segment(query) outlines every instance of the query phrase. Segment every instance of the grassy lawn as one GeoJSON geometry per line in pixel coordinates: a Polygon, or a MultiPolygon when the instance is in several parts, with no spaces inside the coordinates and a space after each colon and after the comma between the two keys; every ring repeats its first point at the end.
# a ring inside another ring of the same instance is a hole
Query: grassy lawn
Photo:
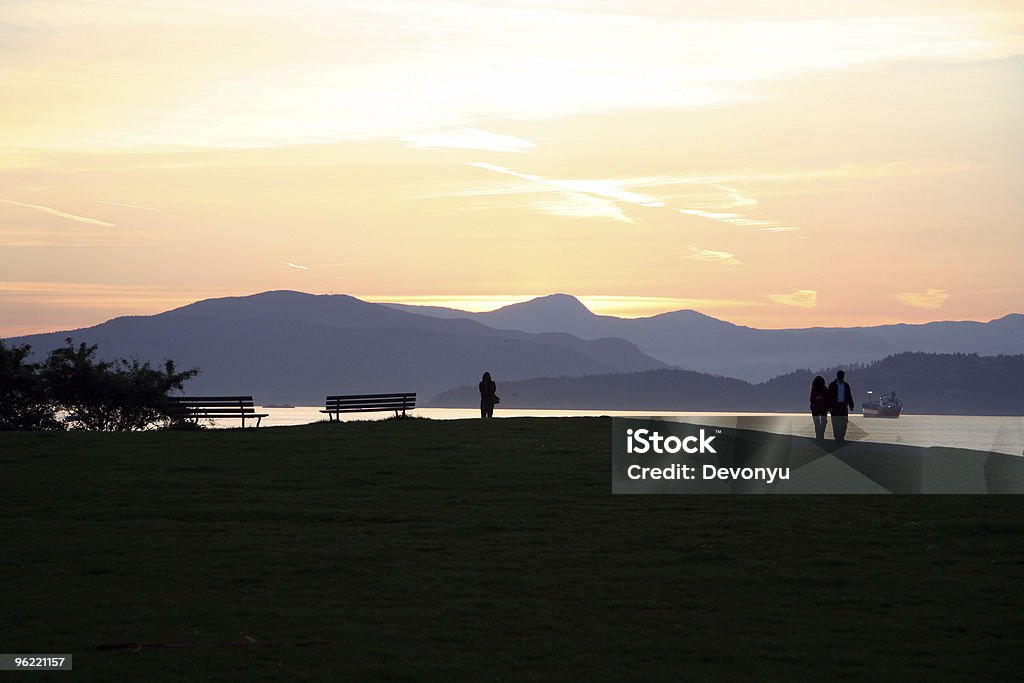
{"type": "Polygon", "coordinates": [[[0,652],[72,652],[76,674],[39,674],[93,680],[442,680],[583,679],[626,680],[929,679],[1009,680],[1019,676],[1024,622],[1024,513],[1016,496],[611,496],[611,420],[604,418],[523,418],[486,421],[412,420],[179,433],[93,434],[0,434],[0,652]],[[144,648],[96,648],[144,643],[144,648]]]}

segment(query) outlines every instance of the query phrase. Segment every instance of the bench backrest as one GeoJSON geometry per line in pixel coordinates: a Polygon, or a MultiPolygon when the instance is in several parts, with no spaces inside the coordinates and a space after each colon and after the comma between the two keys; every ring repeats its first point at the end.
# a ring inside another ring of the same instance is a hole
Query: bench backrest
{"type": "Polygon", "coordinates": [[[416,393],[411,393],[372,394],[358,395],[341,395],[327,396],[325,402],[325,412],[346,412],[397,411],[403,411],[415,409],[416,393]]]}
{"type": "Polygon", "coordinates": [[[255,414],[253,396],[184,396],[182,397],[168,397],[172,404],[172,411],[184,417],[195,417],[238,416],[255,414]]]}

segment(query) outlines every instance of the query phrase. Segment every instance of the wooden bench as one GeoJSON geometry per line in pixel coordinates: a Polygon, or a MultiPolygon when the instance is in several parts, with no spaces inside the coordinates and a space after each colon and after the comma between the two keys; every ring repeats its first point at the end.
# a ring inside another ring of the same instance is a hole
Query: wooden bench
{"type": "Polygon", "coordinates": [[[241,426],[245,428],[245,420],[255,418],[259,428],[262,417],[269,415],[256,413],[252,396],[190,396],[188,397],[168,397],[172,404],[172,415],[178,419],[196,422],[201,419],[241,418],[241,426]]]}
{"type": "Polygon", "coordinates": [[[411,410],[415,408],[416,393],[393,393],[388,394],[344,395],[327,396],[325,402],[325,409],[319,412],[329,414],[330,421],[340,420],[340,413],[387,411],[395,411],[396,415],[400,412],[404,416],[407,410],[411,410]]]}

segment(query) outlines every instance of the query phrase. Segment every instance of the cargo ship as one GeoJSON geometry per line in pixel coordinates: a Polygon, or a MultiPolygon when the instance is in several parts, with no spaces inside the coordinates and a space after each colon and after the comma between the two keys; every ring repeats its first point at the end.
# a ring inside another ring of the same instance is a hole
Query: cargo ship
{"type": "Polygon", "coordinates": [[[896,395],[896,391],[890,391],[888,396],[876,397],[869,390],[868,395],[868,400],[862,404],[863,417],[888,418],[899,418],[903,409],[903,402],[896,395]]]}

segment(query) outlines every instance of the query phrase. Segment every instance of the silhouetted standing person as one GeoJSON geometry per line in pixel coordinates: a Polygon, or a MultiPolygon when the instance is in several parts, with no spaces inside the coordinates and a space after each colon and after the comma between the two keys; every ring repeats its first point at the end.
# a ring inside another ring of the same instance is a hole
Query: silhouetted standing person
{"type": "Polygon", "coordinates": [[[489,418],[493,417],[494,406],[498,401],[496,394],[496,383],[492,380],[489,372],[485,372],[479,384],[479,388],[481,399],[480,406],[481,414],[481,418],[489,418]]]}
{"type": "Polygon", "coordinates": [[[819,375],[814,377],[811,384],[809,401],[811,413],[815,431],[815,437],[819,442],[825,439],[825,432],[828,420],[827,416],[831,405],[827,386],[824,377],[819,375]]]}
{"type": "Polygon", "coordinates": [[[828,394],[833,420],[833,434],[836,441],[840,443],[844,443],[847,430],[849,409],[854,408],[851,386],[845,382],[845,371],[839,370],[835,380],[829,384],[828,394]]]}

